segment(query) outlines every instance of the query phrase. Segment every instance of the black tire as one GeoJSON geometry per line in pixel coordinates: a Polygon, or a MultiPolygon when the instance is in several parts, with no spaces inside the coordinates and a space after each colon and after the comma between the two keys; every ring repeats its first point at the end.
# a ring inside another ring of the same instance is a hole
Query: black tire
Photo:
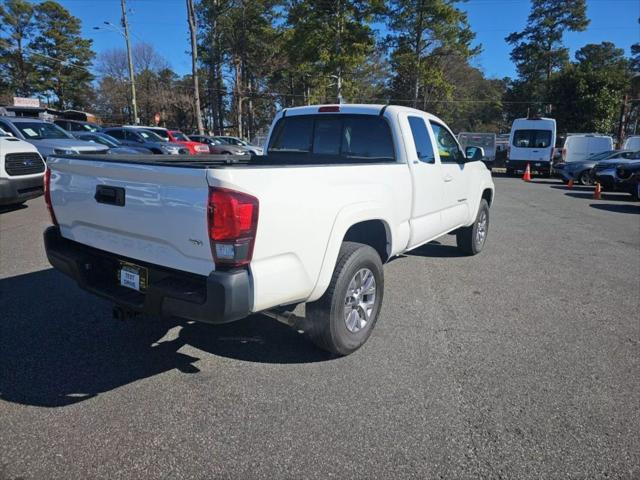
{"type": "Polygon", "coordinates": [[[581,185],[585,185],[585,186],[594,184],[593,183],[593,182],[590,175],[590,171],[589,170],[585,170],[578,175],[578,183],[581,185]]]}
{"type": "Polygon", "coordinates": [[[482,198],[477,214],[476,219],[472,225],[458,229],[456,237],[458,248],[467,255],[475,255],[481,252],[485,244],[489,229],[490,223],[489,206],[486,200],[482,198]],[[486,215],[485,229],[485,233],[480,241],[478,231],[483,214],[486,215]]]}
{"type": "Polygon", "coordinates": [[[514,170],[509,168],[507,168],[506,171],[506,176],[510,177],[514,175],[514,170]]]}
{"type": "Polygon", "coordinates": [[[315,302],[307,304],[306,313],[308,324],[307,334],[316,345],[321,348],[337,355],[349,355],[362,346],[368,339],[376,323],[383,299],[384,285],[384,279],[382,263],[380,257],[376,251],[368,245],[352,242],[343,242],[329,286],[323,296],[315,302]],[[345,305],[349,285],[356,275],[363,269],[367,269],[372,273],[375,280],[375,298],[371,313],[367,322],[359,331],[353,332],[348,329],[345,317],[345,305]]]}

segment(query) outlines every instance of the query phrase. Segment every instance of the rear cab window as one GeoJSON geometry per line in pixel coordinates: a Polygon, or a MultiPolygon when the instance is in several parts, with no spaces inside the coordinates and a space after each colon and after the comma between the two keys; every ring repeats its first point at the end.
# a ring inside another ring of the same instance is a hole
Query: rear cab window
{"type": "Polygon", "coordinates": [[[515,130],[513,137],[513,146],[519,148],[546,148],[550,147],[552,135],[551,130],[543,130],[528,129],[524,130],[515,130]]]}
{"type": "Polygon", "coordinates": [[[394,146],[390,128],[383,117],[371,115],[345,114],[323,114],[321,115],[303,115],[286,117],[279,120],[275,126],[268,148],[268,154],[272,156],[286,156],[291,154],[304,155],[310,161],[324,161],[332,163],[375,162],[395,162],[394,146]]]}

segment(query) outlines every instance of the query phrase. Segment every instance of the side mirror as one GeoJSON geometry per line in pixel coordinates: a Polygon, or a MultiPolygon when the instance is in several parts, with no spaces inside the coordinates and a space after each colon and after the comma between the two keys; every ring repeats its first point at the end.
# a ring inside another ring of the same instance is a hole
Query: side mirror
{"type": "Polygon", "coordinates": [[[483,147],[469,146],[465,148],[465,155],[467,160],[472,161],[477,161],[482,160],[483,157],[484,159],[485,153],[483,147]]]}

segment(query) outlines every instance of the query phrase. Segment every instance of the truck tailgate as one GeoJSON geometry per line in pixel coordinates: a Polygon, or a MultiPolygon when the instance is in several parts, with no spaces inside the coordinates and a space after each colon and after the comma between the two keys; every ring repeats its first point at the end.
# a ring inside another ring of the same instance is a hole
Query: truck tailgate
{"type": "Polygon", "coordinates": [[[207,213],[208,187],[205,169],[125,163],[74,158],[52,158],[48,163],[51,170],[51,201],[63,237],[99,249],[145,262],[203,275],[207,275],[215,269],[208,238],[207,213]]]}

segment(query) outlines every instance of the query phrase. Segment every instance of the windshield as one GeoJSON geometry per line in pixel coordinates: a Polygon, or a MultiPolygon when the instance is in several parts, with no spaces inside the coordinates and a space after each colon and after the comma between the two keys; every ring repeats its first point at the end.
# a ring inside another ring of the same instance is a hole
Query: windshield
{"type": "Polygon", "coordinates": [[[53,124],[45,122],[15,122],[14,124],[24,137],[29,140],[54,139],[68,139],[73,137],[65,132],[63,129],[53,124]]]}
{"type": "Polygon", "coordinates": [[[550,130],[535,130],[517,130],[514,132],[513,143],[513,147],[524,148],[546,148],[550,146],[552,133],[550,130]]]}
{"type": "Polygon", "coordinates": [[[75,129],[82,131],[96,132],[99,131],[99,127],[89,124],[74,124],[78,127],[75,129]]]}
{"type": "Polygon", "coordinates": [[[180,141],[190,141],[182,132],[176,131],[172,131],[171,133],[175,140],[180,141]]]}
{"type": "Polygon", "coordinates": [[[616,152],[617,151],[613,150],[611,151],[607,151],[594,154],[590,156],[589,156],[587,160],[591,161],[595,161],[607,158],[612,155],[616,153],[616,152]]]}
{"type": "MultiPolygon", "coordinates": [[[[160,128],[156,129],[156,128],[145,129],[144,131],[153,133],[154,134],[162,140],[167,142],[171,141],[167,130],[160,128]]],[[[157,140],[152,140],[155,141],[157,140]]]]}
{"type": "Polygon", "coordinates": [[[106,146],[112,148],[117,147],[122,144],[116,139],[106,134],[96,134],[92,135],[81,135],[80,139],[93,142],[95,143],[99,143],[106,146]]]}
{"type": "Polygon", "coordinates": [[[151,131],[145,130],[139,130],[138,133],[146,140],[144,141],[157,142],[163,142],[168,141],[168,137],[167,136],[167,140],[165,140],[157,134],[151,131]]]}

